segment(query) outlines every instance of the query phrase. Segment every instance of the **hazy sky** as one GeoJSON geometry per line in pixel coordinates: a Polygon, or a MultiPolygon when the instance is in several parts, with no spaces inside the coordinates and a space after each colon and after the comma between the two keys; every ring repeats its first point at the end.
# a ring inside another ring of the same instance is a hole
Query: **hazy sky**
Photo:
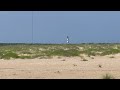
{"type": "MultiPolygon", "coordinates": [[[[34,11],[33,20],[33,39],[35,43],[66,43],[66,37],[69,36],[70,38],[70,43],[74,43],[93,42],[120,42],[120,11],[34,11]]],[[[9,43],[17,42],[20,43],[28,43],[32,42],[32,12],[30,11],[0,11],[0,42],[9,43]]]]}

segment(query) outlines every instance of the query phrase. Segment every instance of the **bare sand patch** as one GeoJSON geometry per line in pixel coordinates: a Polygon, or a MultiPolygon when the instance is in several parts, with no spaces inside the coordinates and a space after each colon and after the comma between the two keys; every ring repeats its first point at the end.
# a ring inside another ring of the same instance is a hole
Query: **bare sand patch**
{"type": "Polygon", "coordinates": [[[114,54],[115,58],[109,58],[109,56],[94,56],[94,59],[93,59],[90,57],[85,57],[89,61],[82,61],[81,57],[63,57],[57,58],[59,57],[55,57],[48,59],[24,59],[6,60],[0,60],[0,78],[3,79],[102,79],[102,76],[108,73],[115,77],[116,79],[120,79],[120,55],[115,55],[114,54]],[[101,66],[101,67],[99,66],[100,64],[101,66]]]}

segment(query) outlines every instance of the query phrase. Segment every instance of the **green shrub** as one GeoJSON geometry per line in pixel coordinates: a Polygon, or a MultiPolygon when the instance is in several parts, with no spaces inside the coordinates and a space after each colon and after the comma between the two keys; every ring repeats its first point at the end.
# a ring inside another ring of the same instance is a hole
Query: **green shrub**
{"type": "Polygon", "coordinates": [[[5,52],[1,55],[1,59],[6,59],[15,58],[19,58],[19,57],[16,53],[12,52],[5,52]]]}
{"type": "Polygon", "coordinates": [[[107,55],[120,53],[120,50],[119,49],[115,49],[109,48],[111,49],[105,50],[101,53],[102,56],[107,55]]]}
{"type": "Polygon", "coordinates": [[[57,49],[59,50],[49,50],[42,52],[46,54],[44,55],[51,56],[68,56],[66,57],[75,56],[79,56],[79,54],[80,54],[78,50],[74,49],[65,50],[61,49],[57,49]]]}

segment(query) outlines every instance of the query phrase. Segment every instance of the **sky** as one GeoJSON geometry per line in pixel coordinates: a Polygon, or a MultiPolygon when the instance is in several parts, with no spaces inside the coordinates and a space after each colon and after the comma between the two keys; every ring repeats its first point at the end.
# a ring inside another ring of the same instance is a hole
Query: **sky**
{"type": "MultiPolygon", "coordinates": [[[[33,43],[66,43],[67,37],[68,35],[69,37],[70,43],[112,43],[120,43],[120,11],[33,11],[33,43]]],[[[32,41],[32,11],[0,11],[0,43],[31,43],[32,41]]]]}

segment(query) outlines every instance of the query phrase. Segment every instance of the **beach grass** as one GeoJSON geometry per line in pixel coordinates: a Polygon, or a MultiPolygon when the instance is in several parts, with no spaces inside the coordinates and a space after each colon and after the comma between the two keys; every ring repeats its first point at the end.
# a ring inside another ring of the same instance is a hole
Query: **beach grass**
{"type": "Polygon", "coordinates": [[[82,54],[88,55],[89,57],[92,56],[102,56],[109,55],[113,54],[112,55],[120,53],[120,44],[118,43],[119,44],[104,43],[100,44],[102,43],[93,44],[95,43],[84,43],[80,44],[0,44],[0,59],[4,59],[17,58],[23,58],[21,59],[30,58],[28,59],[37,58],[47,57],[58,56],[62,56],[69,57],[80,56],[82,54]]]}

